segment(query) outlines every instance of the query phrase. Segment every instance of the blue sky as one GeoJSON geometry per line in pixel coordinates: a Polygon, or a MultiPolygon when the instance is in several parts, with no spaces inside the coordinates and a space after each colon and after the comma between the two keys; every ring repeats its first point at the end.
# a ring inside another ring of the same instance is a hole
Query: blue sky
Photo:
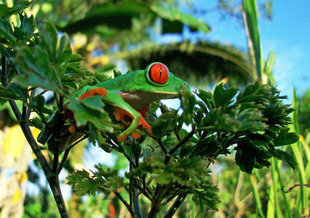
{"type": "MultiPolygon", "coordinates": [[[[310,89],[309,77],[310,65],[310,1],[306,0],[293,1],[285,0],[273,0],[273,19],[269,21],[259,15],[258,23],[259,27],[261,43],[264,59],[268,58],[268,53],[273,50],[276,54],[276,60],[274,68],[274,75],[276,79],[278,88],[286,95],[291,96],[294,85],[297,89],[297,93],[302,94],[305,90],[310,89]]],[[[201,17],[204,21],[212,27],[212,31],[204,36],[200,34],[198,36],[210,40],[233,45],[245,51],[247,48],[247,40],[242,25],[238,24],[235,19],[222,19],[218,13],[214,12],[205,15],[201,17]]],[[[212,8],[218,0],[196,0],[194,4],[200,6],[197,8],[212,8]]],[[[257,0],[257,4],[262,1],[257,0]]]]}

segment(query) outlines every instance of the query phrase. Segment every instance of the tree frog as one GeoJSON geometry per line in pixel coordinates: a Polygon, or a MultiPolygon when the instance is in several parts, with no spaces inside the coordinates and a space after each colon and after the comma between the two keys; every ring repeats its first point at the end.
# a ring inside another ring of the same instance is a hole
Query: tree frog
{"type": "Polygon", "coordinates": [[[123,141],[130,134],[135,138],[141,136],[133,131],[138,127],[141,127],[148,130],[151,135],[151,127],[145,120],[146,115],[150,104],[161,99],[177,98],[179,90],[184,85],[190,93],[190,88],[187,82],[173,75],[163,63],[155,62],[147,66],[148,67],[144,70],[133,71],[110,80],[105,81],[91,86],[86,86],[79,90],[77,94],[81,100],[91,96],[98,95],[104,96],[103,101],[115,108],[115,116],[116,120],[124,120],[126,115],[132,119],[130,124],[123,132],[119,134],[118,139],[119,141],[123,141]]]}

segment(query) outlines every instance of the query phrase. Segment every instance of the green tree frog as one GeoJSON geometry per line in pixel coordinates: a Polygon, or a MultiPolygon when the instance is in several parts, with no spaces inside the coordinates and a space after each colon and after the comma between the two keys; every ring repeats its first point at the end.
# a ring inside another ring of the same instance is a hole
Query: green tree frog
{"type": "Polygon", "coordinates": [[[156,101],[163,99],[177,98],[179,90],[184,85],[190,93],[190,88],[187,82],[173,75],[163,63],[155,62],[147,66],[148,67],[144,70],[133,71],[110,80],[105,81],[92,86],[86,86],[84,87],[76,93],[80,100],[96,95],[103,95],[103,101],[115,108],[115,120],[124,120],[126,115],[131,118],[131,122],[127,128],[123,132],[119,134],[118,139],[119,141],[123,141],[130,133],[134,138],[138,138],[140,135],[133,131],[138,127],[141,127],[148,130],[150,134],[152,134],[150,125],[145,120],[146,115],[150,104],[156,101]]]}

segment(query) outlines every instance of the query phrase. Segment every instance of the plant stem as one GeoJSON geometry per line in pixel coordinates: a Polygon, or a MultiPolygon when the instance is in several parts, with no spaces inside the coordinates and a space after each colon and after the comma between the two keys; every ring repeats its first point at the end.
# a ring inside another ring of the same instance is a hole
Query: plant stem
{"type": "Polygon", "coordinates": [[[81,138],[66,149],[60,164],[58,167],[57,172],[58,175],[60,173],[68,157],[70,151],[74,146],[82,141],[88,137],[86,136],[85,136],[81,138]]]}
{"type": "Polygon", "coordinates": [[[182,193],[184,194],[180,194],[177,198],[173,204],[169,209],[165,215],[164,218],[168,218],[172,217],[177,210],[185,199],[186,198],[186,194],[182,193]]]}
{"type": "Polygon", "coordinates": [[[121,193],[116,192],[118,191],[113,191],[113,192],[120,201],[122,201],[122,202],[126,207],[128,211],[129,211],[133,218],[134,216],[135,218],[135,213],[131,207],[120,194],[121,193]]]}
{"type": "Polygon", "coordinates": [[[64,200],[62,195],[60,186],[59,181],[58,174],[56,174],[52,177],[48,178],[48,182],[52,191],[55,200],[60,214],[62,218],[67,218],[69,217],[67,212],[64,200]]]}
{"type": "Polygon", "coordinates": [[[176,146],[169,151],[169,155],[175,154],[173,153],[177,151],[176,150],[180,148],[183,144],[184,143],[192,136],[195,134],[195,130],[194,129],[184,137],[176,146]]]}
{"type": "MultiPolygon", "coordinates": [[[[23,109],[23,117],[16,104],[14,100],[9,100],[10,105],[15,115],[28,142],[32,150],[36,156],[42,167],[44,173],[47,179],[58,207],[59,212],[61,217],[65,218],[69,217],[66,208],[61,192],[59,182],[58,175],[53,173],[51,168],[42,153],[32,134],[32,133],[28,124],[28,120],[22,118],[26,116],[25,109],[23,109]]],[[[8,67],[6,59],[4,55],[2,55],[2,74],[1,76],[2,80],[2,84],[5,88],[9,86],[8,81],[8,67]]]]}
{"type": "Polygon", "coordinates": [[[258,191],[256,179],[254,175],[252,174],[253,175],[249,175],[250,183],[252,189],[252,193],[253,192],[256,205],[257,212],[260,217],[265,217],[263,212],[262,210],[262,206],[258,191]]]}
{"type": "Polygon", "coordinates": [[[139,200],[137,188],[135,187],[133,191],[134,191],[133,196],[133,201],[135,212],[138,218],[142,218],[142,216],[139,204],[139,200]]]}

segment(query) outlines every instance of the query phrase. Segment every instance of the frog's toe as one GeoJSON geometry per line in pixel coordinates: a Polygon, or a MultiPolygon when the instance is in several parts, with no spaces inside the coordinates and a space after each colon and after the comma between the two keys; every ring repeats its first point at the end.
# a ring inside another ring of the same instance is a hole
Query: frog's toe
{"type": "Polygon", "coordinates": [[[142,126],[143,129],[148,129],[150,134],[152,134],[151,127],[151,125],[146,122],[146,121],[140,113],[140,115],[139,120],[137,126],[142,126]]]}
{"type": "Polygon", "coordinates": [[[102,87],[98,87],[100,88],[97,88],[89,90],[83,94],[83,95],[78,98],[79,100],[83,100],[84,99],[95,95],[99,95],[106,96],[107,94],[107,90],[102,87]]]}
{"type": "Polygon", "coordinates": [[[119,134],[117,138],[119,142],[120,142],[124,141],[127,137],[127,135],[123,133],[122,133],[120,134],[119,134]]]}
{"type": "Polygon", "coordinates": [[[131,135],[134,139],[140,138],[142,136],[140,134],[136,132],[132,132],[131,135]]]}

